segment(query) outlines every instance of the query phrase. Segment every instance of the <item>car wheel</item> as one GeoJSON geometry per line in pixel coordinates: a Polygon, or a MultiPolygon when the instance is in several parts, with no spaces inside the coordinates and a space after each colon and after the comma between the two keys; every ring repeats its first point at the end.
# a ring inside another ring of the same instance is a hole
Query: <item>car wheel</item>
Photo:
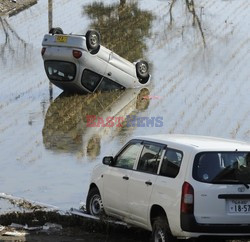
{"type": "Polygon", "coordinates": [[[63,34],[63,30],[59,27],[55,27],[57,28],[51,28],[49,32],[49,34],[53,34],[51,35],[58,34],[63,34]]]}
{"type": "Polygon", "coordinates": [[[100,45],[100,35],[97,31],[93,30],[88,30],[86,34],[86,44],[89,51],[95,51],[99,49],[100,45]]]}
{"type": "Polygon", "coordinates": [[[148,78],[149,74],[149,66],[147,62],[142,60],[136,63],[136,70],[137,76],[139,79],[143,79],[143,80],[147,78],[148,78]]]}
{"type": "Polygon", "coordinates": [[[87,201],[86,208],[88,213],[94,216],[98,216],[98,217],[104,214],[104,210],[102,200],[98,189],[96,188],[92,188],[89,192],[87,197],[87,201]]]}
{"type": "Polygon", "coordinates": [[[168,224],[166,218],[164,217],[158,217],[154,220],[153,227],[153,231],[152,233],[153,237],[153,241],[156,242],[176,242],[177,240],[175,237],[174,238],[168,228],[168,224]]]}

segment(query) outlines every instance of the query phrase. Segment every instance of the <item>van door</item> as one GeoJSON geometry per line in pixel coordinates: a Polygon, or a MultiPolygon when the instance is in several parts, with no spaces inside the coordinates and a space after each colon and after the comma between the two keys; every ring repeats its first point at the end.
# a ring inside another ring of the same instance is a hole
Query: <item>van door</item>
{"type": "Polygon", "coordinates": [[[203,152],[196,155],[194,162],[193,173],[193,177],[197,182],[193,184],[194,194],[194,214],[198,223],[215,224],[249,224],[250,218],[250,162],[248,162],[248,156],[250,159],[250,153],[246,152],[238,152],[203,152]]]}
{"type": "Polygon", "coordinates": [[[140,141],[131,141],[115,158],[114,163],[108,170],[108,172],[103,175],[104,183],[104,196],[103,200],[105,205],[105,209],[111,214],[115,216],[128,217],[128,187],[130,180],[131,174],[135,164],[138,159],[142,149],[142,145],[140,141]]]}
{"type": "Polygon", "coordinates": [[[130,62],[124,59],[113,52],[110,52],[110,57],[105,74],[106,77],[118,83],[126,88],[130,88],[134,87],[137,83],[138,81],[136,77],[136,73],[135,66],[130,62]]]}
{"type": "Polygon", "coordinates": [[[129,209],[130,219],[137,223],[145,226],[146,228],[147,223],[147,219],[150,199],[154,186],[155,182],[157,178],[157,172],[160,161],[162,156],[163,150],[164,145],[153,143],[145,142],[136,170],[132,171],[130,178],[130,182],[128,188],[128,203],[129,209]]]}

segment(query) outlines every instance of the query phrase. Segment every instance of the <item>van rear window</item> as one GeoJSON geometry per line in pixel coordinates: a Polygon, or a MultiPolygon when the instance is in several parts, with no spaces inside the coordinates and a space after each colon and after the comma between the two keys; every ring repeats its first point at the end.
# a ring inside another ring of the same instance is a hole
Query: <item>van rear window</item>
{"type": "Polygon", "coordinates": [[[47,75],[50,80],[61,81],[72,81],[75,79],[76,71],[76,65],[73,63],[61,61],[56,61],[52,60],[54,61],[45,61],[44,66],[45,64],[45,70],[47,75]]]}
{"type": "Polygon", "coordinates": [[[222,184],[250,184],[250,152],[203,152],[196,155],[194,162],[193,171],[193,178],[198,181],[207,183],[222,184]]]}

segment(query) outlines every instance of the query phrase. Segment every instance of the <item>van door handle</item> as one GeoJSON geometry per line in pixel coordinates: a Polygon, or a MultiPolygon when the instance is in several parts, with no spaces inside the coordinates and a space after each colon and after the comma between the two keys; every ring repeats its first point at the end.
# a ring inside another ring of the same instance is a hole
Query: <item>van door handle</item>
{"type": "Polygon", "coordinates": [[[126,176],[121,177],[125,180],[129,180],[129,178],[130,177],[126,176]]]}
{"type": "Polygon", "coordinates": [[[152,182],[150,181],[146,181],[145,184],[148,185],[152,185],[152,182]]]}

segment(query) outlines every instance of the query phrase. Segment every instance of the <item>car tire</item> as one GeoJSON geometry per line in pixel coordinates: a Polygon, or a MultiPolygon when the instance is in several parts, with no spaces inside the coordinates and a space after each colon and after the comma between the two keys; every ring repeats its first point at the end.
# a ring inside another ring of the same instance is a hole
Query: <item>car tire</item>
{"type": "Polygon", "coordinates": [[[104,209],[100,193],[99,192],[98,188],[95,187],[91,189],[90,190],[87,197],[86,208],[88,214],[99,217],[103,215],[104,215],[104,209]]]}
{"type": "Polygon", "coordinates": [[[58,34],[63,34],[63,30],[59,27],[55,27],[57,28],[51,28],[49,32],[49,34],[53,34],[51,35],[58,34]]]}
{"type": "Polygon", "coordinates": [[[174,237],[173,237],[169,229],[168,223],[167,222],[166,217],[158,217],[154,220],[153,225],[153,229],[152,234],[153,238],[153,242],[175,242],[178,240],[174,237]]]}
{"type": "Polygon", "coordinates": [[[149,76],[149,66],[147,62],[142,60],[140,62],[139,60],[136,64],[136,69],[137,77],[145,82],[145,80],[147,80],[149,76]]]}
{"type": "Polygon", "coordinates": [[[85,36],[86,36],[86,44],[88,49],[91,53],[99,50],[100,46],[100,36],[99,32],[98,32],[94,30],[88,30],[85,36]]]}

